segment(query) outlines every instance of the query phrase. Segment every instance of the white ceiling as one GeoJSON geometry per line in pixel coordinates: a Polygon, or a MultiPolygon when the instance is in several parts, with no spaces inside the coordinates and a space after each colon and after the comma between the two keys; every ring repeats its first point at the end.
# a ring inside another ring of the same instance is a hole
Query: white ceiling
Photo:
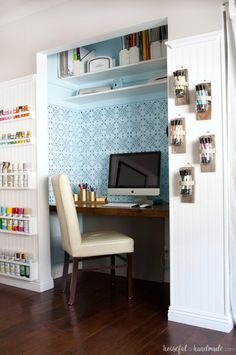
{"type": "Polygon", "coordinates": [[[2,26],[21,19],[22,18],[33,14],[50,8],[64,2],[69,1],[67,0],[0,0],[0,26],[2,26]]]}

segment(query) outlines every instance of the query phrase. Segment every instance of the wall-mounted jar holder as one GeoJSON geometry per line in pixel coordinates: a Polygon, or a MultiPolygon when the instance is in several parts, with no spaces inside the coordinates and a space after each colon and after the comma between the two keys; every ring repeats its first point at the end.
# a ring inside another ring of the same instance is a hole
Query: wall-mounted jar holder
{"type": "Polygon", "coordinates": [[[197,85],[196,86],[196,115],[198,120],[210,120],[211,118],[211,83],[207,82],[204,82],[197,85]]]}
{"type": "Polygon", "coordinates": [[[180,176],[179,180],[180,186],[180,190],[181,202],[188,203],[193,203],[195,199],[195,190],[194,171],[194,167],[193,167],[189,164],[186,165],[186,166],[179,169],[179,176],[180,176]]]}
{"type": "Polygon", "coordinates": [[[200,161],[201,168],[201,172],[214,172],[216,171],[215,152],[215,135],[209,134],[207,134],[200,137],[199,138],[200,161]]]}
{"type": "Polygon", "coordinates": [[[185,118],[181,117],[177,117],[179,118],[173,119],[170,122],[170,144],[172,149],[172,153],[176,154],[177,153],[186,153],[186,139],[185,122],[185,118]]]}
{"type": "Polygon", "coordinates": [[[174,78],[175,98],[175,105],[177,106],[181,105],[185,105],[189,104],[189,100],[188,75],[188,70],[186,69],[181,69],[174,72],[173,71],[174,78]]]}

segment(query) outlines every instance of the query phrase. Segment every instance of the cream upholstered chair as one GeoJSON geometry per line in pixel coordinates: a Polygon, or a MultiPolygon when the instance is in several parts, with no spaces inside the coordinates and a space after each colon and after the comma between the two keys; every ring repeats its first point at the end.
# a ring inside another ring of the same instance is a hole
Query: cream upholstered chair
{"type": "Polygon", "coordinates": [[[108,268],[111,270],[112,281],[114,281],[115,272],[115,268],[120,266],[115,264],[115,255],[126,253],[127,255],[127,263],[123,265],[127,268],[128,292],[128,298],[132,299],[133,295],[132,286],[132,258],[134,247],[134,243],[133,239],[123,234],[113,231],[101,231],[81,234],[79,224],[77,213],[74,202],[69,179],[67,175],[63,173],[62,174],[51,176],[52,184],[55,197],[60,226],[62,246],[64,250],[63,284],[62,290],[65,291],[69,264],[71,257],[72,257],[73,266],[70,287],[69,305],[74,305],[77,284],[78,262],[81,260],[85,260],[96,257],[111,256],[111,266],[107,267],[102,265],[101,269],[108,268]]]}

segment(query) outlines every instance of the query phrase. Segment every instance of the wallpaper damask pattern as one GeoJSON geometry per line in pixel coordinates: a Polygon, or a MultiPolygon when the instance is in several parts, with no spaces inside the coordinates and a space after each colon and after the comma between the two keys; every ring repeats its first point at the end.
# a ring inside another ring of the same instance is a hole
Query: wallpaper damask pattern
{"type": "MultiPolygon", "coordinates": [[[[70,177],[74,192],[78,192],[78,182],[86,182],[96,187],[98,195],[107,195],[109,154],[115,153],[162,150],[161,198],[168,202],[168,139],[166,135],[167,119],[167,99],[161,97],[160,99],[143,101],[139,103],[123,104],[90,109],[78,110],[50,104],[48,107],[49,129],[49,174],[52,175],[61,172],[67,173],[70,177]]],[[[54,204],[54,198],[51,186],[49,183],[49,202],[54,204]]],[[[132,199],[131,197],[117,197],[113,196],[112,200],[117,201],[121,200],[124,201],[132,199]]]]}

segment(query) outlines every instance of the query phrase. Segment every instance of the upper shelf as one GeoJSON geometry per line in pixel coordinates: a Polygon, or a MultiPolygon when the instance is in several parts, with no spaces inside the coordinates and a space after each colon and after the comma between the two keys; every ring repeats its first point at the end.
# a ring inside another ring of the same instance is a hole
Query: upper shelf
{"type": "Polygon", "coordinates": [[[81,74],[77,76],[71,76],[66,78],[62,78],[63,81],[73,84],[78,85],[91,83],[97,81],[103,81],[109,79],[114,79],[115,77],[119,77],[139,74],[143,72],[150,72],[158,70],[165,70],[166,72],[167,66],[167,62],[166,58],[160,58],[140,62],[139,63],[120,66],[113,67],[109,69],[104,70],[97,72],[92,72],[81,74]]]}

